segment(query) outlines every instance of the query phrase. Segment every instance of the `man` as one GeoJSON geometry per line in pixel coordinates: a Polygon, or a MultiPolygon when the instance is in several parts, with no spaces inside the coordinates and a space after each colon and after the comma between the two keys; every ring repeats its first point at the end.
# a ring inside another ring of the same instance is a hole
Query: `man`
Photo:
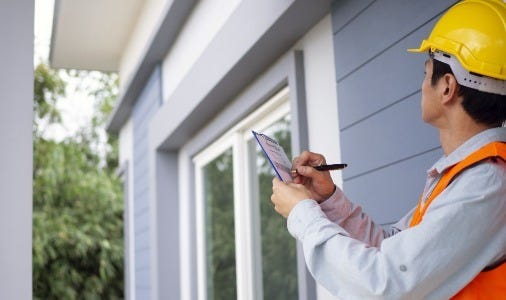
{"type": "Polygon", "coordinates": [[[384,231],[362,212],[361,207],[350,202],[340,189],[336,188],[328,172],[319,172],[312,167],[326,162],[322,155],[305,151],[294,159],[292,169],[298,172],[292,183],[283,183],[275,177],[271,199],[277,212],[286,217],[290,233],[302,242],[307,265],[317,282],[341,299],[506,299],[506,166],[506,128],[502,127],[506,120],[506,2],[498,0],[465,0],[453,6],[440,19],[429,36],[415,52],[429,52],[422,89],[422,119],[439,130],[440,140],[444,155],[428,172],[427,184],[418,205],[388,231],[384,231]]]}

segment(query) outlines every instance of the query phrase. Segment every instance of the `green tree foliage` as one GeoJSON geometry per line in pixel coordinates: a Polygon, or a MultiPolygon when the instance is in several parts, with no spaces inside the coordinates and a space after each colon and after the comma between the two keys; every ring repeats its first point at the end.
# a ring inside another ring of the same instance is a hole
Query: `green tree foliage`
{"type": "MultiPolygon", "coordinates": [[[[35,299],[123,299],[123,208],[121,183],[114,173],[116,162],[115,138],[107,143],[108,147],[99,148],[99,127],[103,125],[107,111],[100,109],[89,128],[83,129],[74,136],[59,142],[44,138],[42,122],[61,122],[55,103],[64,95],[65,83],[56,72],[43,65],[39,65],[35,71],[34,166],[33,211],[33,294],[35,299]]],[[[102,74],[104,80],[91,91],[97,98],[97,106],[110,107],[116,88],[116,80],[114,75],[102,74]]]]}
{"type": "Polygon", "coordinates": [[[65,92],[65,83],[58,75],[56,71],[51,69],[46,64],[39,64],[36,68],[34,74],[34,110],[36,123],[40,123],[43,119],[48,122],[60,122],[61,120],[60,114],[56,108],[56,103],[59,97],[64,96],[65,92]]]}

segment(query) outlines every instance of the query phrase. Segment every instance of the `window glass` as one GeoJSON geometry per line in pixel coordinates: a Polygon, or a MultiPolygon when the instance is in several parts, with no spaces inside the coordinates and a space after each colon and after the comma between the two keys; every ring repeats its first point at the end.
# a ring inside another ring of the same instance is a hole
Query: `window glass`
{"type": "MultiPolygon", "coordinates": [[[[249,141],[250,162],[256,165],[250,166],[253,171],[253,179],[251,183],[251,193],[254,203],[258,203],[259,211],[260,241],[261,255],[261,276],[263,299],[298,299],[297,267],[296,254],[296,243],[294,238],[292,238],[286,229],[286,220],[275,211],[270,200],[272,192],[272,180],[275,174],[260,148],[254,139],[249,141]]],[[[290,120],[289,114],[274,123],[261,132],[276,139],[285,150],[289,158],[292,158],[291,149],[290,120]]]]}
{"type": "Polygon", "coordinates": [[[211,300],[232,299],[237,299],[236,280],[236,273],[234,225],[234,204],[233,159],[232,150],[231,148],[204,166],[203,171],[205,214],[206,253],[207,277],[207,298],[211,300]]]}

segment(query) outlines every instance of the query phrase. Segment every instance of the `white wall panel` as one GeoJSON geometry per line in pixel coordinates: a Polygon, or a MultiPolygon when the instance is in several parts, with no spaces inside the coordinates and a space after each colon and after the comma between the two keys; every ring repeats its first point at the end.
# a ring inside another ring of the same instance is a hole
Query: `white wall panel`
{"type": "MultiPolygon", "coordinates": [[[[335,70],[333,66],[334,60],[332,26],[330,14],[312,28],[297,44],[294,48],[303,50],[304,56],[304,68],[306,92],[309,144],[311,151],[324,154],[328,162],[338,162],[341,160],[339,126],[337,110],[337,93],[335,85],[335,70]]],[[[333,172],[332,176],[336,184],[340,185],[342,181],[341,172],[333,172]]]]}

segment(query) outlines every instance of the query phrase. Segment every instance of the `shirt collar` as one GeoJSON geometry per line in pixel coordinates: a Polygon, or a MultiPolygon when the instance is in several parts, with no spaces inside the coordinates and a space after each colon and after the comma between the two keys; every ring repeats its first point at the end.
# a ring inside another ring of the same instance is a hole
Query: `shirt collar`
{"type": "Polygon", "coordinates": [[[476,135],[469,139],[447,156],[442,157],[426,172],[429,174],[440,174],[448,168],[463,160],[465,158],[472,153],[486,145],[492,142],[499,141],[506,142],[506,127],[498,127],[486,130],[476,135]]]}

